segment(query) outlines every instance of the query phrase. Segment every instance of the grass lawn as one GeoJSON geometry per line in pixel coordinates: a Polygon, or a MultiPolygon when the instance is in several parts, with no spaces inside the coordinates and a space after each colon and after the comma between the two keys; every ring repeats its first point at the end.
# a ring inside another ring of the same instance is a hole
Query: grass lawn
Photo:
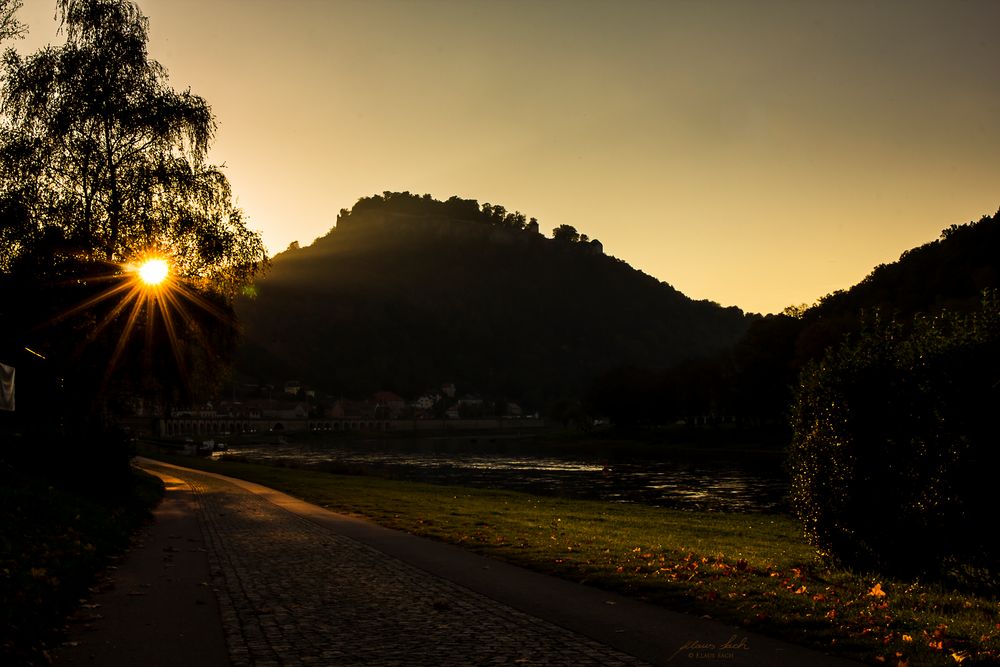
{"type": "Polygon", "coordinates": [[[540,496],[514,492],[404,482],[368,476],[350,476],[255,464],[155,455],[162,460],[233,476],[269,486],[335,511],[366,517],[380,524],[451,543],[539,571],[621,592],[650,602],[735,623],[774,636],[876,664],[905,665],[1000,664],[1000,606],[996,600],[948,590],[936,585],[901,581],[831,567],[819,561],[803,539],[797,522],[786,516],[696,512],[540,496]]]}

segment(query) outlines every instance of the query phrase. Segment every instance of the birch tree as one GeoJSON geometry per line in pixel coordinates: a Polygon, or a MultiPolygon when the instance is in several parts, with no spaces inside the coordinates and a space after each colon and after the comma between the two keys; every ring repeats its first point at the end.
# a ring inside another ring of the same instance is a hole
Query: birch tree
{"type": "MultiPolygon", "coordinates": [[[[179,275],[203,282],[212,289],[230,293],[251,279],[267,259],[260,236],[248,229],[241,211],[233,205],[230,183],[221,169],[208,163],[206,157],[217,126],[210,107],[203,97],[170,87],[165,68],[147,54],[148,22],[134,3],[123,0],[60,0],[57,9],[66,43],[44,48],[24,58],[10,48],[4,56],[2,161],[4,165],[2,203],[4,223],[0,229],[7,256],[0,256],[0,269],[44,245],[49,253],[54,246],[90,261],[125,263],[149,251],[169,253],[179,275]]],[[[8,0],[0,6],[4,32],[15,35],[19,28],[11,13],[19,3],[8,0]]]]}

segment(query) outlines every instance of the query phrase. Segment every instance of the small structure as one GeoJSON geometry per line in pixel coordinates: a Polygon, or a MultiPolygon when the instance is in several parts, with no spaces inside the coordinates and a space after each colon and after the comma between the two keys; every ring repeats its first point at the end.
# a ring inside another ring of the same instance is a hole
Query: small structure
{"type": "Polygon", "coordinates": [[[372,396],[375,403],[376,416],[382,417],[397,418],[401,415],[406,408],[406,401],[401,396],[390,391],[379,391],[372,396]]]}

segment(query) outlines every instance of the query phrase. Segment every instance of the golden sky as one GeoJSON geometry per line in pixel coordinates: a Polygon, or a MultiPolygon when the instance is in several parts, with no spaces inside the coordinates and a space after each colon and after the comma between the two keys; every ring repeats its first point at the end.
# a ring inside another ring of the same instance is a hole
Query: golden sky
{"type": "MultiPolygon", "coordinates": [[[[775,1],[399,0],[139,0],[150,21],[150,55],[168,68],[174,88],[190,88],[210,102],[220,124],[212,159],[225,164],[240,205],[274,254],[296,239],[305,245],[334,226],[337,212],[364,196],[391,190],[473,198],[537,217],[544,231],[566,223],[602,241],[607,252],[695,297],[758,312],[775,312],[854,284],[879,263],[894,261],[902,251],[936,238],[942,229],[1000,209],[1000,1],[775,1]]],[[[33,31],[19,51],[56,41],[53,0],[26,0],[20,17],[33,31]]]]}

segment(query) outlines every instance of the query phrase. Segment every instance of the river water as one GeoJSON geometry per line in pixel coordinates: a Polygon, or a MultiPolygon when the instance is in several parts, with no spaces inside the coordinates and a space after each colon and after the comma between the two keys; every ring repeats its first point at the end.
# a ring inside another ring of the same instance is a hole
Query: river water
{"type": "Polygon", "coordinates": [[[780,512],[785,510],[789,483],[778,461],[771,459],[754,465],[712,457],[694,459],[617,461],[589,460],[583,457],[514,455],[504,453],[468,452],[402,451],[398,448],[374,446],[359,447],[334,444],[273,444],[230,445],[226,455],[253,461],[291,464],[350,474],[372,474],[413,481],[522,491],[539,494],[709,511],[780,512]]]}

